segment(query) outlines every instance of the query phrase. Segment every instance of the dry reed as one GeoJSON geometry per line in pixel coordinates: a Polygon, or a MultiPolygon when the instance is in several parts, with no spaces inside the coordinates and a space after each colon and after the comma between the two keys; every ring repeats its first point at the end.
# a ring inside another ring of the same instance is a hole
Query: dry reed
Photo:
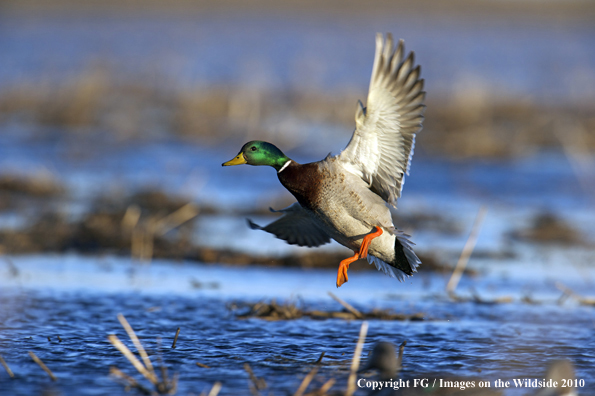
{"type": "Polygon", "coordinates": [[[173,349],[177,348],[176,347],[177,340],[180,332],[180,327],[178,327],[174,338],[173,343],[171,348],[173,349]]]}
{"type": "MultiPolygon", "coordinates": [[[[556,288],[563,292],[563,297],[567,298],[568,296],[573,298],[582,305],[595,306],[595,298],[588,297],[584,297],[576,293],[572,290],[560,282],[555,283],[556,288]]],[[[563,302],[562,298],[558,301],[563,302]]]]}
{"type": "Polygon", "coordinates": [[[156,236],[161,236],[189,221],[196,217],[200,212],[197,206],[192,203],[188,203],[166,216],[160,217],[152,216],[141,222],[141,212],[137,205],[132,205],[128,207],[121,222],[122,230],[131,234],[131,253],[132,257],[142,262],[150,262],[154,253],[154,241],[156,236]]]}
{"type": "Polygon", "coordinates": [[[248,373],[251,382],[250,385],[250,389],[253,394],[255,394],[259,395],[261,393],[258,391],[266,389],[267,385],[266,381],[262,378],[256,377],[251,367],[248,363],[245,363],[244,366],[245,371],[248,373]]]}
{"type": "Polygon", "coordinates": [[[356,378],[359,367],[360,360],[361,354],[367,333],[368,327],[368,322],[364,321],[361,326],[358,341],[355,349],[354,356],[352,361],[350,374],[348,380],[348,385],[344,396],[352,396],[356,389],[356,378]]]}
{"type": "Polygon", "coordinates": [[[303,396],[306,390],[314,377],[318,371],[318,367],[314,367],[304,378],[302,382],[294,394],[294,396],[303,396]]]}
{"type": "Polygon", "coordinates": [[[356,318],[361,319],[365,316],[364,315],[352,306],[332,293],[332,292],[328,291],[328,295],[336,301],[338,302],[356,317],[356,318]]]}
{"type": "MultiPolygon", "coordinates": [[[[118,318],[139,353],[144,363],[141,363],[133,353],[119,340],[117,336],[113,334],[108,336],[108,340],[129,360],[133,367],[154,386],[155,391],[159,394],[166,394],[171,395],[176,394],[178,378],[176,374],[171,381],[167,375],[167,370],[163,364],[161,367],[161,380],[157,375],[148,355],[133,329],[123,315],[119,313],[118,318]]],[[[124,374],[117,368],[112,368],[111,373],[118,378],[125,381],[127,386],[142,389],[146,389],[135,380],[131,381],[131,377],[124,374]]]]}
{"type": "Polygon", "coordinates": [[[399,351],[397,359],[397,372],[395,373],[395,377],[397,377],[401,369],[402,369],[403,355],[406,344],[407,346],[407,341],[403,341],[400,345],[399,347],[399,351]]]}
{"type": "Polygon", "coordinates": [[[149,357],[137,336],[132,328],[128,322],[122,314],[118,314],[118,319],[121,324],[127,333],[127,334],[137,349],[148,371],[154,373],[154,369],[151,362],[149,357]]]}
{"type": "Polygon", "coordinates": [[[207,396],[217,396],[220,391],[222,387],[222,386],[221,382],[216,382],[212,387],[207,396]]]}
{"type": "Polygon", "coordinates": [[[126,391],[128,391],[132,388],[138,389],[142,393],[146,395],[151,395],[152,393],[151,391],[138,382],[133,378],[124,373],[116,367],[110,367],[110,375],[118,379],[122,380],[125,387],[126,391]]]}
{"type": "Polygon", "coordinates": [[[319,364],[321,363],[324,356],[325,356],[326,352],[323,351],[320,355],[318,359],[315,362],[315,364],[319,364]]]}
{"type": "Polygon", "coordinates": [[[0,363],[4,368],[8,374],[11,378],[14,378],[14,375],[12,371],[6,362],[0,354],[0,363]]]}
{"type": "Polygon", "coordinates": [[[449,294],[453,294],[467,265],[469,259],[475,247],[483,221],[487,212],[487,208],[482,205],[478,212],[472,228],[471,232],[463,249],[459,259],[449,281],[446,286],[446,290],[449,294]]]}
{"type": "Polygon", "coordinates": [[[314,393],[318,396],[322,395],[326,395],[326,394],[335,383],[336,381],[335,379],[331,378],[323,384],[323,386],[316,392],[314,393]]]}
{"type": "Polygon", "coordinates": [[[41,359],[36,356],[34,352],[30,351],[28,353],[35,363],[37,363],[48,375],[51,379],[53,381],[57,381],[57,378],[49,368],[45,365],[41,359]]]}

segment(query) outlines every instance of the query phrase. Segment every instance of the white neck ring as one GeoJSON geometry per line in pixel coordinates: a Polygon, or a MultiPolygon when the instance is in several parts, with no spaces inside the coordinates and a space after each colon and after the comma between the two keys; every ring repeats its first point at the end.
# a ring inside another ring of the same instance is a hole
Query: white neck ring
{"type": "Polygon", "coordinates": [[[280,173],[289,166],[289,165],[292,161],[293,160],[288,160],[282,167],[278,172],[279,173],[280,173]]]}

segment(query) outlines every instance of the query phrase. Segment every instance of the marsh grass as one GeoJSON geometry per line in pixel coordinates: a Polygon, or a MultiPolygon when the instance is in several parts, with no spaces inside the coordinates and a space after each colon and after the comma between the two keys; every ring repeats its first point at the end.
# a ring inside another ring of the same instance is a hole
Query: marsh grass
{"type": "Polygon", "coordinates": [[[65,187],[59,183],[49,171],[42,171],[37,174],[32,175],[0,174],[0,191],[6,194],[11,194],[20,196],[44,198],[45,199],[60,196],[66,192],[65,187]]]}
{"type": "Polygon", "coordinates": [[[161,368],[161,378],[157,373],[146,351],[130,325],[123,315],[119,314],[118,319],[128,335],[138,352],[141,360],[134,355],[127,346],[122,343],[116,335],[112,334],[107,337],[110,343],[124,355],[135,369],[147,380],[152,384],[154,390],[150,390],[132,377],[126,374],[116,367],[110,368],[110,373],[117,379],[124,384],[126,388],[135,388],[146,394],[159,394],[174,395],[177,391],[178,376],[176,375],[170,379],[166,368],[162,363],[161,368]]]}
{"type": "MultiPolygon", "coordinates": [[[[118,319],[138,352],[138,357],[114,334],[109,335],[108,339],[113,346],[121,352],[142,377],[150,383],[151,387],[144,384],[113,365],[110,369],[110,374],[128,390],[135,389],[144,395],[174,395],[177,391],[178,378],[177,374],[170,380],[165,365],[161,364],[160,369],[160,375],[155,369],[144,347],[138,338],[135,332],[123,315],[119,314],[118,319]]],[[[351,363],[346,390],[335,394],[350,396],[357,390],[355,383],[369,323],[364,321],[361,326],[359,336],[351,363]]],[[[298,396],[325,396],[337,381],[333,378],[325,379],[320,387],[307,393],[306,392],[319,370],[318,366],[322,359],[324,352],[303,379],[293,395],[298,396]]],[[[249,363],[244,363],[244,370],[248,373],[250,393],[256,396],[261,395],[261,392],[270,388],[266,380],[256,375],[249,363]]],[[[201,392],[201,396],[216,396],[222,388],[221,382],[216,382],[208,393],[201,392]]],[[[196,363],[198,367],[210,368],[204,364],[196,363]]],[[[402,360],[402,349],[399,356],[402,360]]],[[[37,362],[43,367],[43,363],[37,362]]]]}
{"type": "Polygon", "coordinates": [[[420,312],[411,314],[395,313],[390,310],[374,309],[368,312],[361,312],[340,298],[329,292],[329,295],[346,309],[339,311],[331,311],[309,310],[290,301],[282,304],[277,303],[274,299],[270,302],[246,303],[233,303],[228,305],[228,309],[232,311],[243,309],[244,311],[236,315],[236,319],[242,319],[257,318],[269,321],[290,320],[295,320],[307,317],[320,320],[329,319],[358,320],[364,320],[368,319],[406,321],[404,320],[420,321],[429,319],[425,313],[420,312]]]}
{"type": "MultiPolygon", "coordinates": [[[[202,245],[193,235],[195,224],[206,214],[229,215],[225,208],[218,208],[197,202],[189,202],[189,198],[167,193],[159,189],[144,189],[128,195],[116,192],[107,193],[95,198],[86,212],[73,216],[63,211],[73,199],[59,182],[43,191],[60,191],[60,196],[39,195],[38,181],[33,178],[20,179],[17,175],[8,175],[3,179],[11,181],[4,184],[0,183],[0,210],[12,210],[25,216],[26,222],[25,227],[0,229],[0,252],[7,254],[26,254],[42,252],[55,252],[74,251],[85,254],[103,254],[130,255],[133,259],[146,264],[154,258],[162,258],[234,265],[263,265],[277,267],[320,268],[337,268],[339,262],[345,258],[347,253],[342,251],[307,250],[271,256],[202,245]]],[[[395,223],[413,229],[437,226],[447,232],[452,232],[455,222],[437,215],[400,215],[395,223]]],[[[424,271],[448,272],[452,270],[433,255],[424,255],[422,251],[419,255],[424,265],[424,271]]],[[[361,260],[352,266],[353,271],[375,271],[374,267],[361,260]]],[[[191,281],[198,288],[207,286],[191,281]]],[[[473,274],[468,268],[465,273],[473,274]]]]}
{"type": "MultiPolygon", "coordinates": [[[[70,216],[61,209],[68,205],[69,199],[67,192],[58,202],[57,208],[42,206],[48,204],[49,199],[26,195],[24,200],[22,193],[15,195],[8,191],[0,196],[0,211],[3,196],[9,202],[19,203],[20,209],[16,211],[27,216],[26,227],[0,229],[0,249],[3,254],[26,254],[30,253],[75,251],[85,254],[109,253],[119,255],[129,255],[138,262],[147,263],[154,258],[181,259],[206,263],[218,263],[232,265],[263,265],[277,267],[318,268],[337,268],[339,262],[345,258],[347,253],[343,251],[331,251],[309,250],[277,256],[270,256],[223,248],[204,246],[192,237],[194,227],[204,214],[226,214],[223,210],[193,202],[188,202],[188,198],[167,194],[160,190],[146,189],[127,196],[116,194],[96,198],[87,212],[77,216],[70,216]]],[[[452,269],[433,256],[420,253],[424,271],[448,272],[452,269]]],[[[353,271],[375,271],[374,267],[361,260],[352,266],[353,271]]],[[[439,223],[438,216],[434,216],[427,225],[439,223]]],[[[206,286],[193,281],[197,288],[206,286]]],[[[474,274],[468,268],[465,273],[474,274]]]]}
{"type": "MultiPolygon", "coordinates": [[[[141,376],[140,380],[113,365],[110,369],[110,375],[128,391],[132,390],[145,395],[175,395],[178,390],[178,376],[169,377],[167,368],[158,356],[159,366],[154,366],[146,350],[127,320],[120,314],[118,319],[137,350],[136,355],[113,334],[108,337],[113,346],[121,352],[141,376]]],[[[360,368],[368,329],[368,322],[362,321],[351,360],[339,362],[340,370],[328,372],[324,375],[320,375],[322,368],[320,364],[325,354],[324,351],[317,360],[305,364],[299,371],[307,370],[293,394],[295,396],[352,396],[357,390],[357,379],[362,372],[360,368]]],[[[259,376],[249,363],[244,363],[244,369],[248,375],[248,388],[245,392],[236,390],[237,394],[267,395],[274,392],[277,384],[274,377],[267,380],[259,376]]],[[[404,349],[408,342],[404,341],[399,346],[395,366],[390,366],[394,371],[392,378],[399,378],[404,362],[404,349]]],[[[478,380],[474,378],[453,377],[446,375],[429,374],[418,378],[428,378],[431,384],[434,378],[463,381],[478,380]]],[[[221,382],[215,382],[208,391],[203,391],[200,396],[217,396],[224,386],[221,382]]],[[[500,395],[500,391],[468,389],[464,394],[475,395],[500,395]]],[[[53,381],[58,380],[33,352],[28,352],[32,359],[44,369],[53,381]]],[[[573,366],[569,361],[563,361],[566,378],[574,378],[573,366]]],[[[419,395],[426,394],[428,390],[404,389],[404,395],[419,395]]],[[[557,361],[550,363],[550,369],[546,375],[549,379],[561,368],[551,369],[552,365],[561,364],[557,361]]],[[[561,284],[557,286],[566,294],[575,298],[580,297],[561,284]]],[[[439,395],[453,394],[447,389],[432,389],[433,394],[439,395]]],[[[380,365],[372,366],[368,364],[366,369],[367,373],[371,368],[382,371],[386,368],[380,365]]],[[[13,379],[14,376],[0,355],[0,361],[13,379]]],[[[208,366],[197,364],[201,367],[208,368],[208,366]]]]}
{"type": "Polygon", "coordinates": [[[511,231],[508,235],[511,238],[532,243],[544,245],[549,245],[553,244],[561,246],[586,246],[593,245],[593,242],[586,240],[581,231],[575,228],[563,219],[551,212],[544,211],[539,213],[533,218],[532,223],[528,226],[511,231]]]}
{"type": "MultiPolygon", "coordinates": [[[[62,83],[49,82],[21,83],[3,89],[0,95],[0,121],[18,120],[29,127],[40,137],[58,132],[67,135],[110,134],[120,141],[170,136],[199,140],[204,143],[219,144],[233,140],[238,142],[253,137],[271,139],[288,150],[303,144],[308,134],[295,134],[307,123],[337,125],[345,128],[346,140],[352,130],[355,104],[367,94],[364,90],[346,89],[334,92],[326,92],[314,89],[277,91],[224,86],[172,88],[163,83],[155,83],[161,79],[138,76],[123,78],[107,68],[94,67],[62,83]]],[[[453,97],[429,98],[423,133],[419,134],[417,148],[420,153],[456,158],[497,158],[527,155],[541,149],[568,148],[569,120],[572,120],[573,131],[595,131],[595,106],[587,104],[553,106],[515,98],[494,98],[490,92],[470,95],[463,92],[453,97]]],[[[580,150],[589,153],[595,152],[595,134],[580,132],[580,150]]]]}
{"type": "Polygon", "coordinates": [[[142,222],[140,211],[137,207],[133,205],[128,207],[121,222],[123,233],[130,232],[130,250],[133,258],[145,262],[150,262],[154,254],[154,243],[156,237],[163,237],[169,232],[179,227],[197,217],[200,212],[198,206],[190,202],[170,214],[163,216],[151,216],[142,222]]]}

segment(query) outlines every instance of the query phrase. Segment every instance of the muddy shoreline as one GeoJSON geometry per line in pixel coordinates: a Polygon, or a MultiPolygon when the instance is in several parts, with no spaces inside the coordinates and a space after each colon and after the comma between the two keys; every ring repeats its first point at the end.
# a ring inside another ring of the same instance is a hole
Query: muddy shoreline
{"type": "MultiPolygon", "coordinates": [[[[207,264],[246,265],[259,265],[275,267],[336,268],[339,262],[345,258],[345,252],[333,252],[305,249],[304,253],[275,256],[266,256],[200,245],[192,236],[193,228],[202,215],[230,214],[228,209],[209,206],[203,208],[197,203],[190,203],[181,198],[156,190],[141,191],[126,197],[98,197],[88,211],[77,219],[54,208],[67,205],[68,195],[65,187],[50,178],[19,178],[15,176],[4,175],[0,180],[0,201],[6,204],[0,208],[0,213],[9,211],[27,216],[24,227],[14,228],[0,228],[0,254],[12,255],[57,252],[76,252],[81,254],[100,255],[109,254],[128,256],[143,261],[149,261],[154,258],[193,261],[207,264]],[[181,219],[173,223],[166,232],[158,232],[156,224],[173,216],[181,219]],[[49,200],[54,200],[53,207],[49,204],[49,200]],[[130,225],[131,217],[137,217],[130,225]]],[[[458,230],[457,225],[436,215],[419,215],[399,220],[403,225],[441,227],[445,230],[458,230]]],[[[433,257],[421,254],[425,271],[451,272],[451,268],[433,257]]],[[[234,214],[240,216],[270,213],[265,207],[234,214]]],[[[352,267],[355,271],[375,268],[366,264],[357,263],[352,267]]]]}

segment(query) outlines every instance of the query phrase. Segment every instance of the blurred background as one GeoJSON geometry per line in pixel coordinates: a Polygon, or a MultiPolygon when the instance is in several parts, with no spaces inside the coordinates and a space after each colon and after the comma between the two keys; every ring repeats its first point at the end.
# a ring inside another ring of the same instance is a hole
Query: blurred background
{"type": "MultiPolygon", "coordinates": [[[[413,51],[426,82],[427,108],[423,131],[418,136],[412,167],[394,216],[396,226],[411,235],[423,264],[420,273],[400,284],[362,263],[354,263],[351,281],[335,293],[365,312],[377,308],[426,314],[427,323],[371,321],[368,349],[376,339],[407,340],[412,352],[400,375],[407,377],[430,372],[492,379],[515,375],[540,376],[546,360],[558,357],[573,359],[579,376],[593,384],[595,314],[592,307],[595,278],[595,3],[588,1],[426,0],[414,1],[159,1],[53,1],[19,0],[0,3],[0,299],[4,302],[0,318],[0,353],[31,379],[27,383],[7,382],[16,394],[41,390],[47,379],[23,351],[34,349],[71,378],[53,391],[84,394],[90,383],[109,393],[121,388],[107,377],[105,368],[76,368],[79,354],[96,354],[121,365],[104,336],[119,329],[115,316],[120,311],[142,323],[147,340],[184,324],[190,339],[198,340],[215,331],[235,333],[163,357],[181,375],[180,392],[197,393],[217,379],[223,382],[222,395],[247,391],[246,371],[220,359],[248,359],[281,390],[296,390],[304,363],[324,350],[339,327],[343,338],[334,355],[351,354],[360,324],[298,321],[264,325],[260,320],[237,322],[226,305],[231,302],[299,298],[314,307],[338,307],[325,293],[333,288],[338,262],[351,253],[336,243],[317,249],[297,248],[246,227],[246,216],[262,225],[276,218],[267,208],[279,209],[294,202],[270,168],[250,167],[221,168],[221,163],[232,158],[247,140],[270,140],[298,162],[315,161],[344,148],[352,135],[357,99],[366,100],[377,32],[391,32],[413,51]],[[488,213],[478,225],[479,238],[456,294],[443,291],[482,205],[488,213]],[[79,350],[68,358],[48,350],[46,336],[69,333],[87,342],[100,338],[95,350],[79,350]],[[197,372],[192,359],[206,361],[214,370],[197,372]],[[89,329],[87,315],[101,317],[102,328],[89,329]],[[278,339],[274,347],[262,340],[263,332],[278,339]],[[232,351],[215,353],[226,342],[232,351]],[[195,318],[211,318],[197,327],[195,318]]],[[[328,377],[346,372],[340,362],[326,365],[319,375],[328,377]]],[[[9,377],[0,371],[0,384],[9,377]]]]}

